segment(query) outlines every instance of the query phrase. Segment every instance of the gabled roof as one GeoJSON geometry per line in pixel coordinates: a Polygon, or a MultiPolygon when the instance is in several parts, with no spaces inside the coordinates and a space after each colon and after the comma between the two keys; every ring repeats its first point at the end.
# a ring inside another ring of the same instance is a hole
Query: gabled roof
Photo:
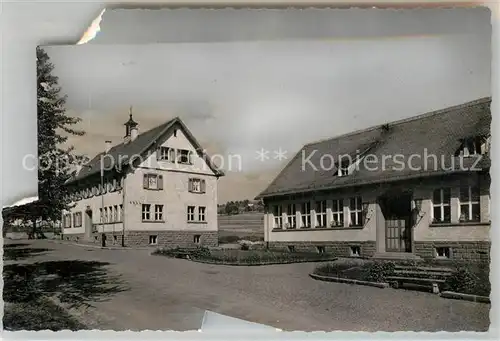
{"type": "MultiPolygon", "coordinates": [[[[305,145],[261,194],[257,198],[283,195],[310,191],[331,189],[400,180],[458,172],[475,164],[475,157],[463,159],[463,167],[460,166],[460,158],[453,157],[464,138],[489,134],[491,118],[490,106],[491,98],[489,97],[387,124],[358,131],[333,138],[305,145]],[[377,159],[379,163],[368,163],[368,170],[363,161],[352,174],[340,177],[336,176],[336,168],[329,167],[332,159],[337,162],[342,155],[359,155],[368,149],[371,160],[377,159]],[[421,158],[415,157],[411,160],[412,170],[408,166],[402,169],[399,158],[408,164],[408,158],[413,154],[421,155],[421,158]],[[433,159],[427,159],[427,166],[424,162],[424,155],[437,155],[438,166],[433,159]],[[395,156],[399,157],[386,159],[384,168],[382,164],[382,156],[395,156]],[[321,167],[321,157],[325,167],[321,167]],[[443,155],[444,163],[440,162],[443,155]]],[[[484,157],[476,167],[489,168],[489,159],[484,157]]]]}
{"type": "MultiPolygon", "coordinates": [[[[103,158],[105,170],[111,169],[111,162],[116,162],[115,167],[122,167],[129,162],[129,158],[135,155],[143,155],[151,149],[155,147],[156,141],[166,134],[170,129],[177,128],[181,129],[196,149],[200,157],[204,158],[210,168],[216,176],[222,176],[225,174],[215,166],[193,135],[179,117],[176,117],[158,126],[138,135],[135,140],[125,143],[121,143],[111,148],[107,154],[108,156],[103,158]]],[[[78,172],[73,175],[66,183],[70,184],[101,172],[101,158],[107,153],[103,152],[97,155],[78,172]]]]}

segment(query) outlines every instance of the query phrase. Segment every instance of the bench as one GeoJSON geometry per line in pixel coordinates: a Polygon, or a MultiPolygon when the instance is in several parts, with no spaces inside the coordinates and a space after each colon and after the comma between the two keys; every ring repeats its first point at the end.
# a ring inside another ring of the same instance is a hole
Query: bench
{"type": "Polygon", "coordinates": [[[445,283],[447,278],[454,272],[451,268],[425,267],[396,266],[392,276],[388,276],[387,278],[393,288],[397,288],[401,287],[403,283],[412,283],[417,284],[432,285],[432,292],[438,294],[439,292],[439,286],[445,283]]]}

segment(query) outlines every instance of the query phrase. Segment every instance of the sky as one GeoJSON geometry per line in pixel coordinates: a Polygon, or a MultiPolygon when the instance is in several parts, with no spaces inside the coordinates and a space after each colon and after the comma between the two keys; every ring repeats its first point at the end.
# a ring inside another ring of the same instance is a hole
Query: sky
{"type": "Polygon", "coordinates": [[[273,178],[304,144],[458,104],[490,95],[491,31],[488,12],[471,10],[466,16],[460,11],[454,16],[448,12],[440,21],[432,11],[415,13],[402,21],[396,14],[393,21],[363,15],[363,22],[370,34],[352,34],[359,28],[360,16],[351,11],[351,15],[336,17],[342,30],[316,38],[254,40],[150,44],[92,44],[44,47],[54,65],[63,93],[68,96],[67,104],[68,114],[82,118],[81,128],[88,134],[70,140],[79,152],[92,156],[104,149],[104,141],[110,139],[115,144],[122,142],[124,130],[123,124],[128,118],[129,106],[133,106],[134,118],[139,124],[139,131],[145,131],[178,115],[208,151],[223,156],[227,175],[219,182],[219,201],[251,199],[266,187],[273,178]],[[269,151],[267,160],[258,160],[256,152],[263,149],[269,151]],[[228,170],[229,155],[241,157],[241,166],[235,161],[228,170]],[[283,158],[277,159],[279,149],[283,158]]]}

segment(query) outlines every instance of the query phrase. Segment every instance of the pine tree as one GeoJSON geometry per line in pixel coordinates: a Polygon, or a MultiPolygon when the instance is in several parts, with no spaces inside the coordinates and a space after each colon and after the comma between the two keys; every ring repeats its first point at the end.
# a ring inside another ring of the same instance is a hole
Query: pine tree
{"type": "Polygon", "coordinates": [[[52,74],[54,67],[47,54],[42,48],[38,47],[36,51],[37,59],[37,85],[38,141],[38,157],[39,163],[38,174],[39,184],[38,188],[40,207],[33,218],[33,232],[37,232],[34,219],[39,218],[53,222],[60,219],[63,210],[68,208],[69,202],[67,197],[68,191],[64,183],[69,179],[71,166],[82,160],[82,156],[74,155],[72,146],[66,148],[62,147],[70,135],[84,135],[83,131],[73,129],[72,126],[80,122],[80,118],[69,117],[65,111],[66,96],[61,94],[61,89],[58,85],[58,78],[52,74]]]}

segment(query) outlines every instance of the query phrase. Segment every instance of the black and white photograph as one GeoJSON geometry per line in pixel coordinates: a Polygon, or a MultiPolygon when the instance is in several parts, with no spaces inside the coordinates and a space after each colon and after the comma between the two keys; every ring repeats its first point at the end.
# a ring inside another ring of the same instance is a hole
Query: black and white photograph
{"type": "MultiPolygon", "coordinates": [[[[3,207],[3,324],[5,331],[48,330],[182,331],[199,330],[206,323],[217,321],[254,330],[285,331],[485,332],[490,328],[491,128],[491,12],[486,7],[385,10],[378,9],[330,10],[331,18],[342,29],[317,38],[134,44],[44,44],[32,49],[37,72],[37,153],[22,156],[23,167],[38,175],[38,190],[3,207]]],[[[328,23],[325,19],[316,21],[317,29],[328,23]]]]}

